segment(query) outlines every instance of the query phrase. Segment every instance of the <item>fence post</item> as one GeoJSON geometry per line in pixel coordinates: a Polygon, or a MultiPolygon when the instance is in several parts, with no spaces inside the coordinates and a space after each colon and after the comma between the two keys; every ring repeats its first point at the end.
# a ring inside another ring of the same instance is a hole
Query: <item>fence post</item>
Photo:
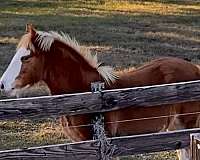
{"type": "MultiPolygon", "coordinates": [[[[93,139],[97,140],[98,141],[98,145],[99,147],[97,156],[98,160],[111,160],[112,158],[112,156],[115,150],[115,146],[111,144],[108,140],[106,136],[104,125],[104,116],[100,113],[96,113],[95,116],[92,121],[93,125],[93,133],[94,131],[93,139]]],[[[91,91],[94,92],[98,92],[102,93],[101,91],[105,88],[105,84],[101,82],[93,82],[95,83],[91,83],[91,91]]],[[[103,104],[103,101],[102,102],[103,104]]]]}
{"type": "Polygon", "coordinates": [[[190,136],[190,140],[191,154],[190,152],[192,160],[200,160],[200,133],[195,133],[197,134],[191,134],[190,136]]]}

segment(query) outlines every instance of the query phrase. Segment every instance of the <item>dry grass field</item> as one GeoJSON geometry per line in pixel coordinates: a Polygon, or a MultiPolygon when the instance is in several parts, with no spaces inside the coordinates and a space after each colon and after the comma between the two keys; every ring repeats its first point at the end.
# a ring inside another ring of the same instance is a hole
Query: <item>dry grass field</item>
{"type": "MultiPolygon", "coordinates": [[[[98,53],[99,60],[118,69],[133,66],[138,66],[156,57],[167,56],[173,56],[187,59],[200,64],[200,0],[132,0],[39,0],[1,0],[0,5],[0,77],[6,68],[12,57],[15,53],[16,45],[20,37],[24,33],[26,23],[31,23],[35,25],[38,30],[49,30],[62,31],[77,39],[83,45],[90,47],[92,51],[98,53]]],[[[0,150],[23,147],[67,142],[60,131],[61,130],[56,120],[49,119],[33,121],[28,120],[20,121],[0,121],[0,150]]],[[[147,160],[176,159],[175,152],[164,152],[164,153],[130,157],[121,159],[147,160]]]]}

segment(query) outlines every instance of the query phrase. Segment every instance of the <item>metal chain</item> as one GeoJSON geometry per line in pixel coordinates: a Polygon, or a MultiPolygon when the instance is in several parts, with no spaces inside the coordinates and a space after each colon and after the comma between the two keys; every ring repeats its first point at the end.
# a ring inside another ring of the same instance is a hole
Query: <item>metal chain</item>
{"type": "Polygon", "coordinates": [[[108,140],[105,133],[104,124],[104,118],[101,113],[100,115],[99,113],[99,116],[96,116],[94,121],[93,128],[94,133],[93,138],[95,140],[97,140],[98,152],[97,156],[98,160],[111,160],[114,152],[116,148],[116,145],[111,144],[111,141],[108,140]]]}
{"type": "MultiPolygon", "coordinates": [[[[107,138],[105,133],[104,122],[104,117],[101,113],[97,113],[93,120],[92,119],[93,127],[93,139],[96,140],[97,140],[98,152],[97,156],[98,160],[111,160],[114,152],[116,148],[116,146],[112,144],[111,143],[107,138]]],[[[100,92],[102,94],[101,90],[102,91],[105,87],[105,84],[101,82],[96,82],[91,84],[91,88],[92,92],[100,92]]],[[[103,103],[103,100],[102,101],[103,103]]]]}

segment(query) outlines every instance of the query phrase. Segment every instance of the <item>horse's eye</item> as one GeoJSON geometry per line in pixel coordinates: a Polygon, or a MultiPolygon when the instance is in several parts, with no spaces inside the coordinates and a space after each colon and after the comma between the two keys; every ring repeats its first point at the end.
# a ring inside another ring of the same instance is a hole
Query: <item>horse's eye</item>
{"type": "Polygon", "coordinates": [[[21,57],[21,61],[25,61],[29,59],[31,56],[32,55],[29,55],[21,57]]]}

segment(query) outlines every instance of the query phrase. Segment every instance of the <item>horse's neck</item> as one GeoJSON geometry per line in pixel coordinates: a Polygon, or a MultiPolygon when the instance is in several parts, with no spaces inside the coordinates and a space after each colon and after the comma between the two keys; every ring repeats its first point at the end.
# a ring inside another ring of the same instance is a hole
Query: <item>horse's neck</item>
{"type": "Polygon", "coordinates": [[[124,70],[117,71],[114,73],[118,76],[118,80],[117,78],[113,85],[111,85],[111,88],[117,89],[118,88],[122,88],[133,87],[131,86],[136,85],[136,82],[138,78],[136,77],[137,75],[135,74],[135,70],[136,70],[133,66],[133,68],[124,69],[124,70]]]}
{"type": "Polygon", "coordinates": [[[70,62],[65,59],[57,61],[57,63],[55,58],[52,62],[50,62],[46,68],[44,81],[46,82],[50,89],[53,95],[54,94],[59,94],[70,93],[83,92],[90,91],[90,85],[92,82],[101,80],[101,78],[96,70],[96,69],[85,67],[83,67],[81,63],[79,63],[71,61],[70,62]]]}

